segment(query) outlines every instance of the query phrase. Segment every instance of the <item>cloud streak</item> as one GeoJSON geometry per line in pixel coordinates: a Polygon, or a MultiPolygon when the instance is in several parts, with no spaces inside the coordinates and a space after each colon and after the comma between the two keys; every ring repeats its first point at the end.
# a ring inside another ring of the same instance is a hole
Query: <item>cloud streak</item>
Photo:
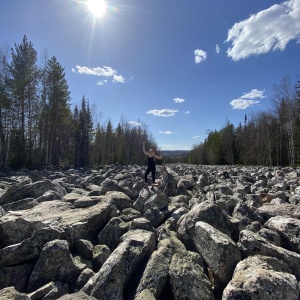
{"type": "Polygon", "coordinates": [[[250,56],[264,54],[270,51],[281,50],[281,51],[285,50],[287,43],[294,39],[298,44],[300,41],[300,1],[296,0],[290,0],[281,3],[273,5],[267,9],[261,11],[256,14],[252,15],[247,19],[235,24],[228,32],[226,42],[231,42],[232,46],[227,51],[227,55],[235,61],[247,58],[250,56]]]}
{"type": "Polygon", "coordinates": [[[133,126],[138,126],[136,127],[143,125],[141,123],[134,121],[128,121],[128,125],[129,124],[133,126]]]}
{"type": "Polygon", "coordinates": [[[178,97],[172,100],[176,103],[183,103],[186,101],[184,99],[180,98],[178,98],[178,97]]]}
{"type": "MultiPolygon", "coordinates": [[[[72,68],[72,72],[80,74],[96,76],[101,77],[111,77],[113,83],[123,83],[127,80],[121,75],[119,75],[117,71],[110,67],[106,66],[101,67],[91,68],[85,66],[81,66],[77,65],[76,68],[72,68]]],[[[107,79],[103,80],[97,81],[97,85],[103,85],[107,83],[107,79]]]]}
{"type": "Polygon", "coordinates": [[[157,109],[153,109],[155,110],[150,110],[145,113],[147,114],[151,114],[155,116],[164,117],[170,117],[175,115],[175,114],[179,112],[179,110],[175,109],[163,109],[159,110],[157,109]]]}
{"type": "Polygon", "coordinates": [[[170,135],[175,134],[178,132],[166,131],[159,131],[160,134],[170,135]]]}
{"type": "Polygon", "coordinates": [[[249,107],[260,103],[260,100],[256,100],[258,99],[262,99],[267,97],[264,94],[265,91],[263,90],[252,89],[250,92],[246,93],[245,93],[240,97],[231,101],[230,104],[233,108],[234,109],[246,109],[249,107]]]}

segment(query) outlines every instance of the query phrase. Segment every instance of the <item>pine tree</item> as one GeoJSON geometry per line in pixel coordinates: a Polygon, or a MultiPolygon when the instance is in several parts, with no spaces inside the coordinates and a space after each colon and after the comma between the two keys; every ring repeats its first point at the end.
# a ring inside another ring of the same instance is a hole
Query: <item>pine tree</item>
{"type": "Polygon", "coordinates": [[[49,126],[47,136],[47,151],[46,164],[59,165],[60,161],[69,162],[71,155],[71,147],[70,143],[71,135],[70,129],[71,121],[71,113],[69,105],[70,97],[69,87],[65,78],[64,68],[60,64],[54,56],[47,61],[46,76],[46,104],[45,108],[49,126]]]}
{"type": "Polygon", "coordinates": [[[33,47],[32,43],[27,41],[27,37],[25,35],[21,44],[17,45],[17,43],[11,50],[12,59],[9,70],[10,75],[7,79],[8,86],[12,104],[11,109],[12,131],[11,136],[12,140],[10,152],[12,165],[19,167],[26,165],[31,166],[33,141],[32,134],[32,129],[33,127],[38,105],[37,88],[39,77],[39,71],[37,65],[37,52],[33,47]]]}

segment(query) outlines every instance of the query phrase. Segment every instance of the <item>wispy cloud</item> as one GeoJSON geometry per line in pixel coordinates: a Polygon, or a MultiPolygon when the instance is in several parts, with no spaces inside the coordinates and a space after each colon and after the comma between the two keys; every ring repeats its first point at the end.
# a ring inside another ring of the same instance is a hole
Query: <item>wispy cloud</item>
{"type": "Polygon", "coordinates": [[[184,114],[188,115],[188,114],[192,113],[189,111],[185,111],[184,114]]]}
{"type": "Polygon", "coordinates": [[[233,108],[234,109],[245,109],[249,107],[260,103],[260,100],[256,100],[258,99],[262,99],[267,97],[264,94],[265,91],[263,90],[252,89],[250,92],[246,93],[245,93],[240,97],[231,101],[230,104],[233,108]]]}
{"type": "Polygon", "coordinates": [[[113,77],[113,82],[116,83],[124,83],[125,82],[125,78],[121,75],[118,75],[114,74],[113,77]]]}
{"type": "Polygon", "coordinates": [[[250,92],[246,93],[245,92],[243,96],[240,97],[243,99],[253,99],[258,98],[263,99],[261,98],[266,98],[266,96],[264,94],[265,90],[262,90],[252,89],[250,92]]]}
{"type": "Polygon", "coordinates": [[[128,121],[128,124],[135,126],[138,126],[136,127],[143,125],[141,123],[134,121],[128,121]]]}
{"type": "MultiPolygon", "coordinates": [[[[72,68],[72,72],[80,74],[96,76],[103,77],[111,77],[113,83],[124,83],[126,80],[123,76],[118,74],[118,72],[114,69],[110,67],[106,66],[101,67],[91,68],[85,66],[81,66],[77,65],[76,68],[72,68]]],[[[106,78],[105,80],[101,80],[96,83],[98,85],[103,85],[109,81],[106,78]]]]}
{"type": "Polygon", "coordinates": [[[185,100],[181,98],[178,98],[178,97],[172,100],[176,103],[181,103],[185,102],[185,100]]]}
{"type": "Polygon", "coordinates": [[[196,139],[200,138],[200,136],[193,136],[192,139],[196,139]]]}
{"type": "Polygon", "coordinates": [[[206,60],[207,58],[207,53],[204,51],[200,49],[196,49],[194,52],[195,58],[195,63],[198,64],[206,60]]]}
{"type": "Polygon", "coordinates": [[[106,84],[108,81],[106,80],[101,80],[96,83],[96,84],[101,86],[106,84]]]}
{"type": "Polygon", "coordinates": [[[270,51],[281,50],[281,51],[285,50],[286,46],[291,40],[296,40],[298,44],[300,41],[300,1],[292,0],[288,0],[280,4],[276,4],[251,16],[247,19],[235,24],[228,32],[226,42],[231,42],[232,46],[227,51],[227,55],[235,61],[246,58],[252,55],[258,55],[267,53],[270,51]]]}
{"type": "Polygon", "coordinates": [[[163,109],[159,110],[157,109],[153,109],[155,110],[150,110],[145,113],[150,114],[151,114],[155,116],[164,117],[169,117],[173,116],[180,111],[176,109],[163,109]]]}
{"type": "Polygon", "coordinates": [[[217,54],[219,54],[221,50],[219,45],[217,43],[216,46],[216,50],[217,54]]]}
{"type": "Polygon", "coordinates": [[[175,134],[178,132],[166,131],[159,131],[160,134],[170,135],[175,134]]]}

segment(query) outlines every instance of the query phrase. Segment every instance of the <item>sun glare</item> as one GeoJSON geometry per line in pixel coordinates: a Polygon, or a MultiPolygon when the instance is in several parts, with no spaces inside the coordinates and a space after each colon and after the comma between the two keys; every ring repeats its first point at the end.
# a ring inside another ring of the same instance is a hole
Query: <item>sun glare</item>
{"type": "Polygon", "coordinates": [[[87,0],[86,4],[91,13],[96,17],[100,17],[104,16],[107,8],[106,2],[103,0],[87,0]]]}

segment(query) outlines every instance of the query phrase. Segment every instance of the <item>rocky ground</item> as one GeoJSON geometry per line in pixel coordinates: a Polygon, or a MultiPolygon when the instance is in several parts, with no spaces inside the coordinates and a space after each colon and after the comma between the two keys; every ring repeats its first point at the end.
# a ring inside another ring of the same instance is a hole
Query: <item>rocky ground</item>
{"type": "Polygon", "coordinates": [[[299,179],[300,169],[288,168],[205,166],[185,165],[158,166],[158,187],[155,193],[150,189],[143,189],[143,175],[146,167],[113,165],[92,169],[72,169],[65,171],[46,170],[40,171],[26,171],[0,174],[0,299],[65,299],[126,299],[130,300],[177,299],[278,299],[299,300],[300,262],[300,186],[299,179]]]}

